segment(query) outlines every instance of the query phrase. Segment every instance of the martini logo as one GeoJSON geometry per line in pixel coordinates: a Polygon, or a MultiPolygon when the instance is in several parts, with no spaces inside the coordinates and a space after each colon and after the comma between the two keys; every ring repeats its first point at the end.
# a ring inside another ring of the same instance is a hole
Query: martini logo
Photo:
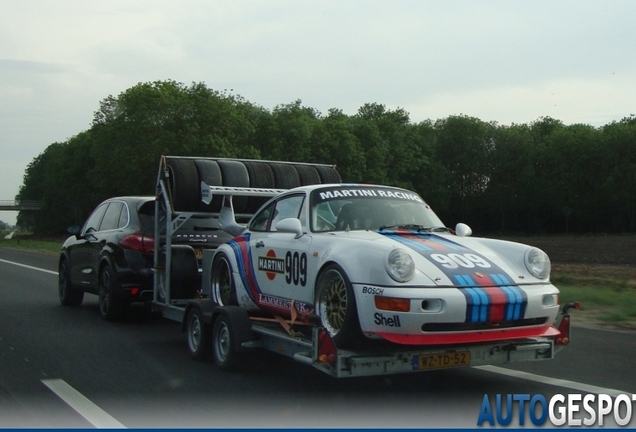
{"type": "Polygon", "coordinates": [[[267,252],[266,256],[262,256],[258,258],[258,271],[265,271],[267,277],[270,281],[275,279],[276,274],[285,274],[285,260],[276,257],[275,251],[270,249],[267,252]]]}

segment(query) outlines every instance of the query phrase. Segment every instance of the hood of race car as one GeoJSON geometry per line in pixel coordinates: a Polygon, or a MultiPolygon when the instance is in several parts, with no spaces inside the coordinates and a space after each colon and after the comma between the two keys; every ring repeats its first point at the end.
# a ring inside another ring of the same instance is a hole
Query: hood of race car
{"type": "Polygon", "coordinates": [[[460,237],[447,233],[431,233],[406,230],[384,230],[380,231],[354,231],[337,233],[337,237],[345,237],[350,241],[374,241],[378,247],[370,248],[379,250],[384,257],[392,248],[402,248],[410,254],[416,266],[416,275],[409,285],[464,286],[500,286],[547,283],[550,279],[538,279],[529,273],[525,265],[526,253],[533,247],[518,243],[493,239],[470,237],[460,237]]]}

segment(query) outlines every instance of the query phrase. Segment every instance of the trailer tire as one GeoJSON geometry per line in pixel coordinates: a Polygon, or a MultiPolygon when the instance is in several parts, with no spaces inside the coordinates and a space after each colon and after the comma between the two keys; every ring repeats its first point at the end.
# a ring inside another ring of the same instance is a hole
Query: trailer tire
{"type": "Polygon", "coordinates": [[[276,188],[283,189],[292,189],[300,186],[300,179],[298,173],[293,165],[280,163],[269,163],[270,166],[273,172],[275,180],[276,188]]]}
{"type": "MultiPolygon", "coordinates": [[[[223,186],[221,171],[216,160],[198,159],[194,161],[194,163],[197,169],[199,182],[203,182],[210,186],[223,186]]],[[[209,204],[205,204],[202,200],[200,188],[197,188],[199,194],[198,199],[198,210],[204,212],[217,212],[221,209],[222,200],[222,196],[214,196],[209,204]]]]}
{"type": "Polygon", "coordinates": [[[230,317],[224,314],[219,314],[214,324],[212,340],[212,347],[214,362],[220,370],[230,371],[239,369],[242,363],[240,353],[237,353],[234,329],[230,317]]]}
{"type": "Polygon", "coordinates": [[[218,305],[223,306],[238,305],[236,290],[232,272],[232,268],[228,258],[224,253],[220,253],[214,260],[211,273],[211,284],[212,298],[218,305]]]}
{"type": "Polygon", "coordinates": [[[322,325],[329,333],[338,348],[347,348],[362,340],[362,336],[355,297],[351,283],[343,269],[338,264],[329,264],[320,274],[316,283],[317,292],[316,307],[316,312],[320,319],[322,325]]]}
{"type": "Polygon", "coordinates": [[[315,167],[311,166],[301,165],[294,165],[295,168],[298,174],[301,186],[310,185],[321,184],[321,179],[319,174],[315,167]]]}
{"type": "MultiPolygon", "coordinates": [[[[255,188],[263,188],[272,189],[276,187],[274,174],[269,164],[262,162],[251,162],[245,161],[244,164],[248,172],[250,183],[250,187],[255,188]]],[[[249,197],[248,202],[248,213],[252,214],[257,212],[265,202],[269,201],[269,197],[249,197]]]]}
{"type": "Polygon", "coordinates": [[[210,350],[210,333],[208,325],[204,321],[202,311],[197,307],[192,307],[189,311],[186,320],[186,330],[188,343],[188,347],[192,357],[196,360],[200,361],[205,359],[210,350]]]}
{"type": "Polygon", "coordinates": [[[170,174],[170,179],[169,183],[173,206],[176,211],[197,211],[198,199],[200,192],[197,169],[192,159],[167,159],[166,163],[170,174]]]}
{"type": "MultiPolygon", "coordinates": [[[[236,187],[250,187],[250,181],[248,172],[243,162],[232,160],[218,160],[217,162],[221,172],[223,182],[223,186],[236,187]]],[[[233,206],[235,213],[245,213],[247,208],[248,198],[246,197],[233,197],[233,206]]]]}
{"type": "Polygon", "coordinates": [[[342,179],[339,173],[336,169],[332,167],[322,166],[315,166],[316,170],[317,170],[321,180],[322,185],[323,184],[342,183],[342,179]]]}
{"type": "MultiPolygon", "coordinates": [[[[172,245],[172,252],[170,286],[171,290],[171,299],[190,299],[195,298],[199,286],[198,273],[198,265],[196,255],[193,248],[188,245],[172,245]]],[[[166,255],[167,251],[166,246],[163,246],[159,255],[159,267],[163,269],[159,274],[158,280],[159,285],[157,288],[160,301],[165,301],[166,296],[165,287],[165,279],[166,255]]]]}

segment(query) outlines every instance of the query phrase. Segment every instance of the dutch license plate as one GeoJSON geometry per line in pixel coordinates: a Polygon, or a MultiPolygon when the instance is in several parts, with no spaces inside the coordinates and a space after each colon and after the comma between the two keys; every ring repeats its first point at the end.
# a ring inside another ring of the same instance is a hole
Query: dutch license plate
{"type": "Polygon", "coordinates": [[[460,351],[458,352],[453,352],[433,354],[429,354],[416,356],[416,365],[419,370],[462,366],[466,366],[470,365],[470,351],[460,351]]]}
{"type": "Polygon", "coordinates": [[[194,247],[195,254],[197,259],[201,259],[202,257],[202,248],[197,248],[199,247],[195,248],[194,247]]]}

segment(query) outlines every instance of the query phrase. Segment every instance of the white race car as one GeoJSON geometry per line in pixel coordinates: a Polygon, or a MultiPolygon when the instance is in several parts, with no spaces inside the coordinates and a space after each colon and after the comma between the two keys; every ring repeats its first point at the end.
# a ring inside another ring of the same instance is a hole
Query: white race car
{"type": "Polygon", "coordinates": [[[470,227],[459,223],[455,230],[447,229],[430,207],[414,192],[393,187],[357,184],[321,184],[290,189],[272,198],[243,226],[236,223],[229,198],[219,217],[220,227],[236,237],[217,248],[212,265],[211,287],[213,299],[220,305],[239,305],[249,310],[266,312],[282,317],[309,321],[316,320],[329,332],[338,347],[347,347],[364,338],[379,339],[406,345],[428,345],[474,343],[542,336],[557,336],[559,332],[553,325],[559,309],[559,290],[550,283],[550,260],[542,250],[522,244],[485,238],[472,238],[470,227]]]}

